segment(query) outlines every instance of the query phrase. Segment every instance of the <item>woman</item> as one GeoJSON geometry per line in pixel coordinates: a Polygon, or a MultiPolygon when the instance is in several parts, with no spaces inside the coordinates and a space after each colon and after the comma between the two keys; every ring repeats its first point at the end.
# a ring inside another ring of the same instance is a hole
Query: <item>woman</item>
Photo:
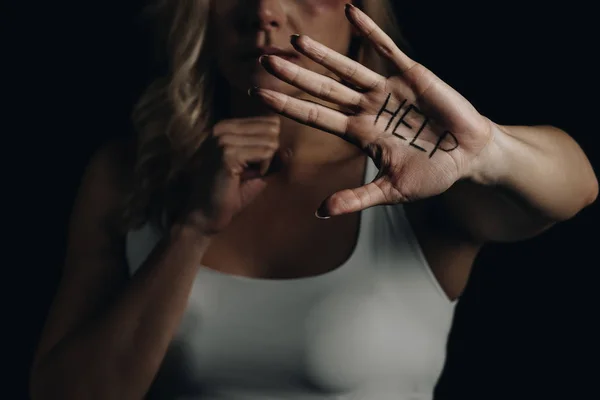
{"type": "Polygon", "coordinates": [[[481,246],[488,241],[513,241],[531,237],[573,216],[596,199],[598,182],[584,153],[565,132],[550,126],[502,126],[481,115],[467,100],[403,52],[385,0],[362,1],[347,6],[339,0],[166,1],[154,10],[162,19],[170,52],[168,75],[150,88],[136,108],[138,134],[136,158],[130,143],[110,143],[90,161],[73,212],[64,274],[42,336],[30,378],[33,399],[131,399],[149,397],[176,399],[430,399],[444,363],[446,342],[457,300],[466,283],[473,260],[481,246]]]}

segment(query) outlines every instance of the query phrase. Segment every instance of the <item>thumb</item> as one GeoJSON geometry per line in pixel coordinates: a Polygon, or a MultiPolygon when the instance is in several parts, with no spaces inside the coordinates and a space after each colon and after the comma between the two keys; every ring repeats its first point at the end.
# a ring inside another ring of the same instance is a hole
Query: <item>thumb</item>
{"type": "Polygon", "coordinates": [[[322,219],[328,219],[333,216],[338,216],[360,211],[375,206],[388,203],[388,201],[383,190],[382,190],[376,181],[374,181],[358,188],[342,190],[333,194],[323,201],[315,214],[316,217],[322,219]]]}

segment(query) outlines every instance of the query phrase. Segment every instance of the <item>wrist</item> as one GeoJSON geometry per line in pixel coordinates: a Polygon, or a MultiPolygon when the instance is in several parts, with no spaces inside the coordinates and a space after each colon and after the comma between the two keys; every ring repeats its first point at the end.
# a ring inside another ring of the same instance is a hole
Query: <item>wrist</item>
{"type": "Polygon", "coordinates": [[[467,178],[477,184],[485,186],[495,186],[500,185],[504,182],[507,175],[508,164],[507,154],[510,154],[507,150],[510,142],[510,136],[508,135],[507,128],[490,121],[491,127],[491,136],[487,144],[475,158],[473,161],[467,178]]]}
{"type": "Polygon", "coordinates": [[[204,212],[190,207],[185,207],[181,208],[174,219],[172,226],[175,232],[192,236],[196,236],[211,237],[218,232],[212,228],[209,218],[207,218],[204,212]]]}
{"type": "Polygon", "coordinates": [[[182,242],[190,245],[203,253],[210,242],[211,237],[196,226],[189,224],[180,222],[176,222],[170,227],[169,236],[170,240],[176,242],[182,242]]]}

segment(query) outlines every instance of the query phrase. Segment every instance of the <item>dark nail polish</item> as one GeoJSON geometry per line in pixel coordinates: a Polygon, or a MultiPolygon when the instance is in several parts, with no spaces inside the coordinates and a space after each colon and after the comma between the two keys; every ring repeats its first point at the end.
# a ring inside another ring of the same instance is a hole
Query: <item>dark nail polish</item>
{"type": "Polygon", "coordinates": [[[248,95],[251,96],[255,95],[257,92],[259,88],[260,87],[255,86],[251,88],[248,91],[248,95]]]}
{"type": "Polygon", "coordinates": [[[321,205],[317,210],[315,213],[315,216],[320,219],[324,219],[323,220],[331,218],[326,209],[325,205],[321,205]]]}

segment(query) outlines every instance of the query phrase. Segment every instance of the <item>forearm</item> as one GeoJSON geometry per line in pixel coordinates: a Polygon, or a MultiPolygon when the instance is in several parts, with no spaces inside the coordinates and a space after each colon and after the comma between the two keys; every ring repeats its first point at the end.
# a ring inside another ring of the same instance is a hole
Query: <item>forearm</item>
{"type": "Polygon", "coordinates": [[[497,187],[503,190],[516,201],[521,202],[535,213],[552,221],[561,221],[569,219],[596,199],[598,191],[598,182],[590,163],[578,144],[564,132],[551,126],[504,126],[494,125],[495,132],[493,140],[478,170],[475,182],[482,185],[497,187]]]}
{"type": "Polygon", "coordinates": [[[496,126],[493,141],[479,157],[468,177],[458,182],[440,197],[440,205],[452,223],[459,225],[470,237],[479,242],[496,241],[512,241],[526,239],[534,236],[556,223],[570,218],[596,198],[598,190],[596,177],[585,155],[575,141],[557,128],[541,126],[531,127],[504,127],[496,126]]]}
{"type": "Polygon", "coordinates": [[[184,229],[175,228],[156,247],[132,279],[128,286],[102,314],[61,341],[42,359],[36,368],[32,390],[34,399],[58,398],[65,399],[113,399],[125,398],[130,399],[143,398],[152,382],[181,319],[197,272],[199,261],[204,253],[209,239],[198,236],[184,229]]]}

